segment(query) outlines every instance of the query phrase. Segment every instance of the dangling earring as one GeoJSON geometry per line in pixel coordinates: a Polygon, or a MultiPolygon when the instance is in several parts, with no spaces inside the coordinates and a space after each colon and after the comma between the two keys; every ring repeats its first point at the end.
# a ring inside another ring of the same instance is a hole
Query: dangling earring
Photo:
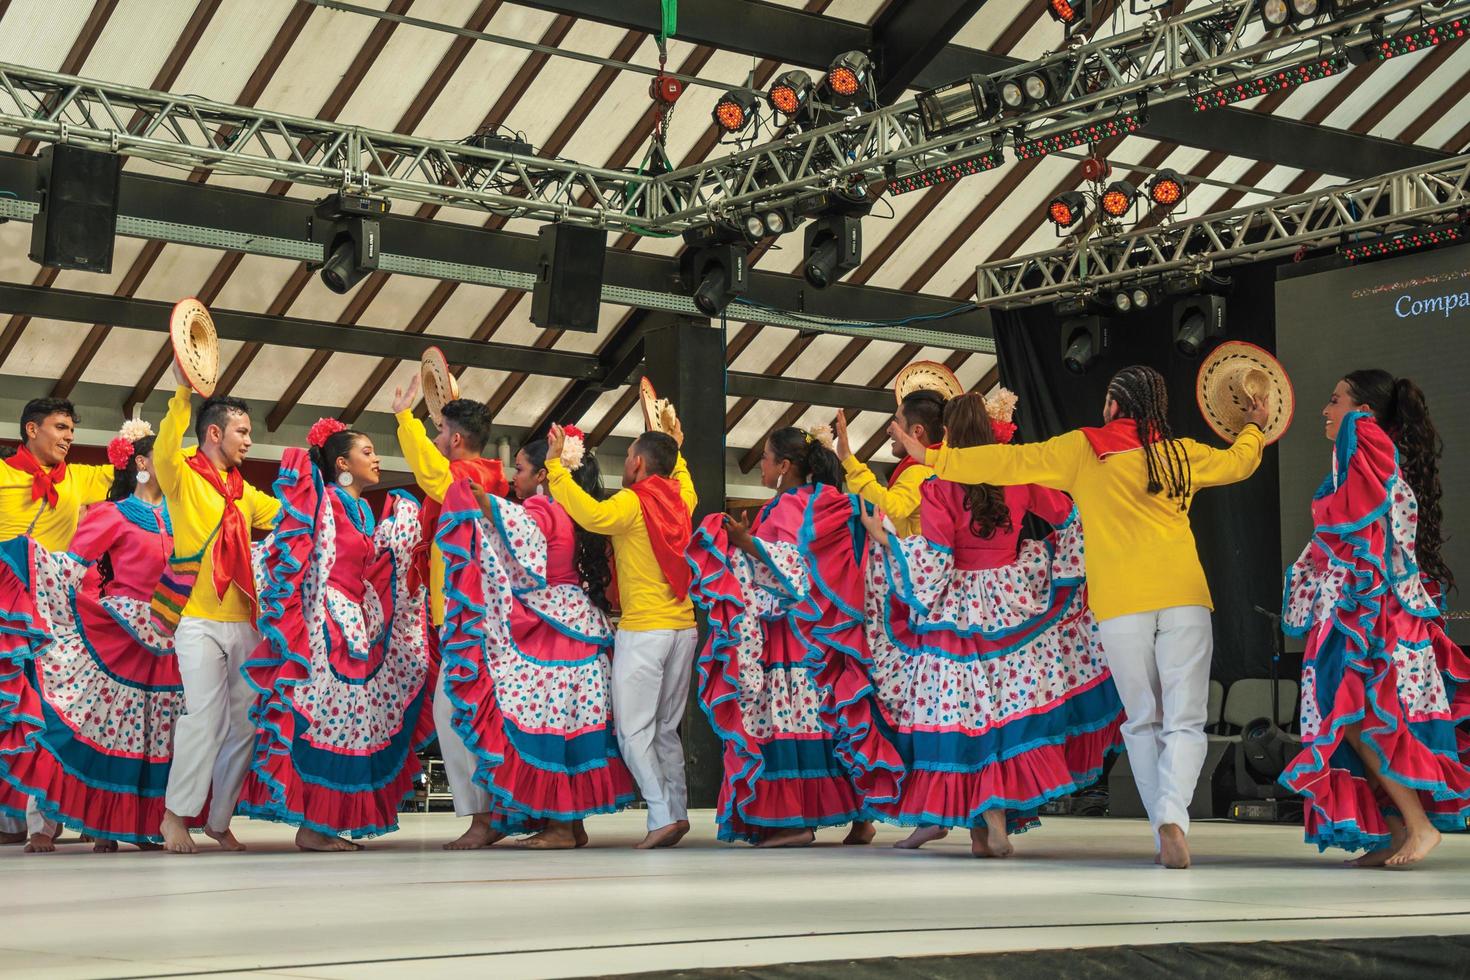
{"type": "Polygon", "coordinates": [[[342,471],[337,476],[336,481],[341,487],[346,488],[352,484],[353,478],[350,472],[346,471],[342,471]]]}
{"type": "Polygon", "coordinates": [[[151,477],[149,472],[140,470],[135,475],[135,481],[137,485],[145,485],[150,481],[151,477]]]}

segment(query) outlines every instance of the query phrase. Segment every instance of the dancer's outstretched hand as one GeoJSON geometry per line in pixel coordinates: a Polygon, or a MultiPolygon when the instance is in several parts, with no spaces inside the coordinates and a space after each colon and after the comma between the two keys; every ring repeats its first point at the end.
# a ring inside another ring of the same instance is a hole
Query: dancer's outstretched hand
{"type": "Polygon", "coordinates": [[[1271,405],[1269,393],[1252,400],[1245,413],[1247,422],[1254,423],[1264,432],[1265,428],[1271,417],[1271,405]]]}
{"type": "Polygon", "coordinates": [[[416,402],[420,384],[419,374],[416,372],[412,377],[406,387],[395,388],[394,400],[392,404],[392,410],[395,415],[413,407],[416,402]]]}
{"type": "Polygon", "coordinates": [[[560,459],[562,454],[566,439],[566,434],[564,429],[561,425],[553,423],[550,427],[547,438],[548,448],[547,459],[560,459]]]}
{"type": "Polygon", "coordinates": [[[844,410],[839,409],[836,414],[834,422],[835,450],[839,460],[844,461],[853,455],[844,410]]]}
{"type": "Polygon", "coordinates": [[[888,425],[888,434],[894,441],[902,445],[907,455],[918,462],[924,462],[926,458],[927,448],[924,444],[907,432],[896,419],[888,425]]]}
{"type": "Polygon", "coordinates": [[[738,518],[732,515],[725,515],[725,529],[731,545],[748,554],[756,553],[753,536],[750,529],[748,512],[743,518],[738,518]]]}
{"type": "Polygon", "coordinates": [[[182,368],[176,357],[172,361],[173,367],[173,374],[178,387],[192,387],[184,373],[182,368]]]}
{"type": "Polygon", "coordinates": [[[881,547],[886,543],[888,533],[885,524],[886,514],[880,509],[871,510],[864,504],[861,508],[860,518],[869,536],[870,541],[874,546],[881,547]]]}

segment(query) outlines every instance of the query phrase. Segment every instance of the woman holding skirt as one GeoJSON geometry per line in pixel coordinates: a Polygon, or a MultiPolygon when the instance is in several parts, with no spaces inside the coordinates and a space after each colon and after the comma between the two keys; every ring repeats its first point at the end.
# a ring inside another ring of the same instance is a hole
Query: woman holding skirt
{"type": "Polygon", "coordinates": [[[109,459],[118,472],[107,501],[88,509],[66,554],[53,554],[23,536],[0,545],[0,676],[0,774],[12,790],[31,797],[47,825],[32,836],[27,850],[51,851],[58,823],[93,837],[96,851],[115,851],[121,841],[152,849],[159,844],[174,725],[183,712],[182,687],[169,630],[150,614],[150,602],[173,547],[166,506],[152,472],[153,432],[146,422],[132,420],[108,446],[109,459]]]}
{"type": "MultiPolygon", "coordinates": [[[[491,794],[494,838],[532,832],[522,845],[538,849],[568,849],[587,845],[584,818],[625,808],[636,799],[632,776],[619,756],[612,715],[610,657],[614,641],[604,593],[611,580],[606,539],[577,528],[564,509],[546,494],[546,442],[537,440],[518,452],[513,486],[524,505],[488,495],[465,480],[455,484],[446,496],[437,541],[446,559],[446,614],[442,645],[446,685],[453,707],[453,725],[477,759],[474,780],[491,794]]],[[[597,465],[576,429],[571,429],[560,460],[582,487],[597,496],[602,493],[597,465]]]]}
{"type": "Polygon", "coordinates": [[[716,810],[720,838],[773,847],[810,845],[818,828],[853,823],[845,843],[868,844],[876,811],[898,800],[903,769],[896,750],[878,728],[863,627],[863,564],[868,542],[857,517],[862,504],[838,489],[843,479],[837,459],[821,435],[784,427],[768,438],[761,461],[762,483],[778,492],[751,525],[713,514],[698,527],[687,553],[696,571],[692,594],[709,615],[709,639],[698,661],[700,700],[724,746],[724,778],[716,810]]]}
{"type": "Polygon", "coordinates": [[[1441,830],[1463,830],[1470,811],[1470,769],[1458,745],[1456,727],[1470,718],[1470,660],[1443,632],[1439,611],[1428,589],[1452,588],[1454,580],[1441,555],[1438,459],[1440,444],[1421,391],[1411,381],[1373,370],[1353,372],[1338,383],[1323,412],[1326,436],[1335,442],[1331,470],[1312,500],[1314,536],[1286,576],[1283,624],[1290,634],[1306,637],[1302,679],[1301,722],[1303,749],[1279,780],[1305,799],[1306,838],[1320,849],[1368,850],[1357,865],[1403,867],[1419,862],[1439,843],[1441,830]]]}
{"type": "Polygon", "coordinates": [[[261,698],[252,713],[258,727],[254,759],[241,796],[239,813],[297,826],[296,845],[304,851],[359,850],[354,841],[395,831],[399,807],[412,793],[420,768],[414,748],[432,737],[432,720],[424,709],[436,672],[429,653],[426,590],[411,586],[408,571],[420,534],[417,503],[404,492],[391,493],[377,522],[361,493],[379,482],[379,464],[371,439],[332,418],[314,424],[308,438],[313,450],[287,449],[274,490],[283,507],[263,562],[259,625],[264,640],[244,669],[261,698]]]}
{"type": "MultiPolygon", "coordinates": [[[[906,826],[969,827],[975,857],[1004,857],[1013,852],[1007,833],[1036,826],[1036,811],[1046,802],[1096,781],[1108,752],[1120,747],[1122,706],[1108,672],[1086,598],[1081,531],[1072,502],[1065,494],[1037,486],[962,485],[932,477],[922,485],[921,532],[905,539],[884,530],[881,515],[864,515],[876,548],[869,570],[869,633],[874,682],[907,769],[902,796],[889,819],[906,826]],[[1029,512],[1056,528],[1045,540],[1020,542],[1023,520],[1029,512]]],[[[955,448],[997,442],[984,398],[975,392],[949,401],[944,412],[948,444],[955,448]]]]}

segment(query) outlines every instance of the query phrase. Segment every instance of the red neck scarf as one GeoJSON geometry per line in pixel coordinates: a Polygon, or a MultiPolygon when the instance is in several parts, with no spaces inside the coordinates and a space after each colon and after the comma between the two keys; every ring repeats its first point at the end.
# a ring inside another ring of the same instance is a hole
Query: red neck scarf
{"type": "Polygon", "coordinates": [[[15,469],[28,474],[32,477],[31,501],[45,500],[46,504],[54,509],[58,504],[58,494],[57,487],[65,478],[66,465],[64,460],[56,465],[47,473],[26,446],[21,445],[15,455],[8,460],[9,465],[15,469]]]}
{"type": "MultiPolygon", "coordinates": [[[[1085,428],[1081,429],[1099,460],[1105,459],[1110,455],[1141,449],[1144,444],[1137,421],[1131,418],[1118,418],[1099,428],[1085,428]]],[[[1152,443],[1159,441],[1157,434],[1150,430],[1147,442],[1152,443]]]]}
{"type": "MultiPolygon", "coordinates": [[[[510,489],[500,460],[476,457],[450,461],[449,468],[453,481],[469,480],[483,488],[489,496],[506,497],[510,489]]],[[[419,544],[415,549],[410,574],[410,588],[415,589],[420,585],[427,585],[431,582],[428,573],[430,550],[437,532],[437,527],[442,509],[441,503],[430,499],[425,499],[420,509],[421,528],[422,532],[419,544]]]]}
{"type": "Polygon", "coordinates": [[[648,476],[630,488],[638,497],[653,553],[676,600],[683,602],[688,596],[693,573],[684,554],[692,535],[692,521],[690,513],[682,498],[678,482],[668,477],[648,476]]]}
{"type": "Polygon", "coordinates": [[[218,599],[223,600],[231,584],[235,585],[255,604],[256,596],[250,554],[250,532],[244,516],[237,504],[243,497],[244,481],[237,467],[229,469],[223,478],[213,463],[200,451],[188,458],[188,466],[201,476],[224,500],[223,516],[212,549],[212,580],[218,599]]]}
{"type": "MultiPolygon", "coordinates": [[[[902,473],[908,468],[914,465],[917,465],[924,461],[916,460],[907,454],[899,462],[891,473],[887,486],[891,489],[897,482],[902,473]]],[[[937,450],[941,448],[942,443],[936,443],[927,447],[931,450],[937,450]]]]}

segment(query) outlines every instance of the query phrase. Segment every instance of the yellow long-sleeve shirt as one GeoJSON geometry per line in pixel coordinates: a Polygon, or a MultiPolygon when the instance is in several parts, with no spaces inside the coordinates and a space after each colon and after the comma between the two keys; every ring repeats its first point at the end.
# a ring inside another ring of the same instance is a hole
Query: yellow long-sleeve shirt
{"type": "MultiPolygon", "coordinates": [[[[197,447],[183,448],[182,441],[191,421],[191,388],[179,387],[170,401],[167,414],[159,426],[153,449],[154,469],[166,500],[173,529],[174,555],[188,558],[204,550],[198,577],[182,615],[218,622],[249,622],[255,617],[252,601],[233,583],[221,600],[212,582],[214,541],[209,540],[221,523],[225,505],[223,497],[204,477],[190,467],[187,460],[197,453],[197,447]]],[[[245,482],[242,498],[235,503],[250,527],[269,531],[280,509],[279,500],[245,482]]]]}
{"type": "Polygon", "coordinates": [[[902,471],[890,487],[880,482],[870,468],[855,456],[848,456],[842,461],[848,490],[886,513],[899,537],[909,537],[920,533],[920,508],[922,483],[934,473],[933,469],[921,462],[912,463],[902,471]]]}
{"type": "MultiPolygon", "coordinates": [[[[1041,443],[1015,446],[997,445],[929,450],[928,461],[940,478],[963,483],[987,483],[1000,486],[1034,483],[1069,493],[1077,505],[1083,529],[1090,606],[1099,620],[1182,605],[1213,606],[1186,510],[1165,493],[1146,493],[1146,459],[1141,449],[1097,457],[1083,432],[1078,429],[1041,443]]],[[[1261,461],[1265,441],[1258,427],[1247,426],[1232,447],[1221,451],[1187,439],[1177,440],[1190,461],[1193,488],[1225,485],[1249,478],[1261,461]]]]}
{"type": "MultiPolygon", "coordinates": [[[[597,501],[577,484],[558,458],[547,456],[546,465],[549,493],[582,529],[610,536],[617,565],[617,582],[621,615],[618,629],[633,632],[692,628],[695,624],[692,604],[688,596],[681,600],[675,598],[653,552],[638,496],[631,490],[625,488],[604,501],[597,501]]],[[[671,475],[679,485],[682,499],[692,514],[697,504],[697,496],[685,462],[681,455],[671,475]]]]}
{"type": "Polygon", "coordinates": [[[0,542],[27,534],[49,551],[67,551],[77,529],[81,510],[84,506],[105,500],[117,472],[110,466],[67,464],[64,477],[56,487],[58,502],[53,509],[43,500],[32,500],[33,477],[29,474],[0,461],[0,542]]]}
{"type": "MultiPolygon", "coordinates": [[[[410,408],[395,415],[398,425],[397,432],[401,453],[408,464],[418,486],[425,495],[436,502],[441,503],[453,483],[449,461],[430,440],[423,422],[416,417],[410,408]]],[[[436,542],[432,543],[430,550],[430,600],[432,625],[442,626],[445,615],[444,589],[445,575],[443,555],[436,542]]]]}

